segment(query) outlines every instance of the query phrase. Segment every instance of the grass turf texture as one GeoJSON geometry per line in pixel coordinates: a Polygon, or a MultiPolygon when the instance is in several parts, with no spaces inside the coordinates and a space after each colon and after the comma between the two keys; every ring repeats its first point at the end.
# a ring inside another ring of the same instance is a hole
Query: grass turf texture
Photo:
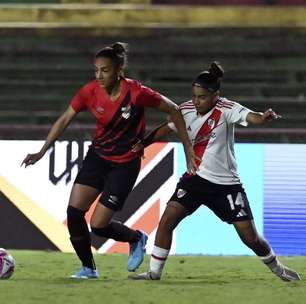
{"type": "MultiPolygon", "coordinates": [[[[76,304],[93,303],[128,303],[132,304],[143,303],[173,304],[186,303],[214,303],[218,304],[227,303],[243,304],[276,303],[304,303],[306,296],[306,281],[285,283],[276,277],[255,257],[176,256],[169,257],[162,281],[132,281],[127,279],[128,273],[126,269],[127,257],[123,255],[96,255],[96,260],[101,276],[99,280],[78,280],[68,279],[69,275],[79,267],[79,263],[74,255],[55,252],[27,251],[18,251],[10,250],[16,261],[15,273],[10,280],[0,280],[0,303],[28,304],[41,303],[71,303],[76,304]]],[[[306,257],[282,257],[281,259],[285,264],[301,272],[302,278],[306,277],[306,257]]],[[[138,272],[143,272],[147,269],[149,257],[147,257],[138,272]]]]}

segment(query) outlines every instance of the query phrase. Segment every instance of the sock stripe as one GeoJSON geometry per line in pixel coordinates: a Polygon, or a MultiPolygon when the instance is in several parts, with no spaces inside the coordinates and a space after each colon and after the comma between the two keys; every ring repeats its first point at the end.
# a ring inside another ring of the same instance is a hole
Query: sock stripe
{"type": "Polygon", "coordinates": [[[274,260],[275,262],[276,257],[275,253],[271,250],[269,254],[265,256],[260,257],[262,261],[266,264],[269,264],[273,262],[274,260]]]}
{"type": "Polygon", "coordinates": [[[160,257],[153,254],[151,254],[151,258],[152,256],[153,258],[161,261],[164,261],[168,258],[166,257],[160,257]]]}
{"type": "Polygon", "coordinates": [[[263,260],[263,262],[267,265],[271,264],[272,263],[276,260],[276,256],[274,256],[271,260],[267,261],[263,260]]]}

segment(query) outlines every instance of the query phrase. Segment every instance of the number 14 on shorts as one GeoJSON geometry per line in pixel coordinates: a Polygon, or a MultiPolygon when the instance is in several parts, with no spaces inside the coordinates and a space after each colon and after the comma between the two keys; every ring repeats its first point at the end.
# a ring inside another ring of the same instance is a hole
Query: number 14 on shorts
{"type": "Polygon", "coordinates": [[[241,192],[238,192],[236,198],[234,202],[232,194],[228,194],[227,197],[231,210],[235,210],[236,208],[234,207],[239,206],[241,207],[241,209],[239,213],[241,213],[240,216],[242,216],[246,215],[245,211],[242,209],[245,207],[245,203],[242,195],[241,192]]]}

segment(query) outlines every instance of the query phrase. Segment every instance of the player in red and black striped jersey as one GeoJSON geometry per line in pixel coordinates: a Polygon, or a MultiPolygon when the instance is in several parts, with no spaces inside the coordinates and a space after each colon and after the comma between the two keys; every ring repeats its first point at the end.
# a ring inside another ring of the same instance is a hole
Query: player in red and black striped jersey
{"type": "MultiPolygon", "coordinates": [[[[157,280],[161,278],[163,268],[171,247],[173,230],[185,217],[193,213],[203,204],[213,211],[222,221],[233,224],[242,241],[279,277],[285,281],[300,280],[299,274],[280,263],[269,244],[256,230],[248,200],[238,174],[234,151],[234,125],[239,124],[245,126],[249,123],[260,124],[280,118],[273,110],[269,109],[263,113],[254,112],[235,102],[220,97],[219,92],[223,70],[219,64],[213,62],[210,69],[199,74],[194,81],[192,87],[192,100],[181,104],[180,109],[185,121],[189,137],[194,147],[198,168],[195,175],[185,174],[181,179],[163,214],[158,227],[150,262],[150,269],[147,273],[129,276],[133,279],[157,280]]],[[[145,146],[176,129],[171,122],[157,128],[148,135],[143,142],[145,146]]],[[[133,149],[137,152],[138,143],[133,149]]]]}
{"type": "Polygon", "coordinates": [[[27,155],[23,162],[27,166],[37,162],[80,111],[89,111],[96,120],[96,131],[93,140],[81,169],[77,176],[71,192],[67,214],[67,222],[72,244],[82,263],[82,268],[71,277],[76,278],[95,278],[99,276],[92,256],[89,231],[84,217],[85,213],[98,196],[102,194],[92,216],[90,225],[92,232],[100,236],[130,243],[130,255],[128,261],[128,270],[133,271],[139,266],[143,259],[147,236],[143,231],[136,231],[131,229],[119,222],[111,221],[114,212],[121,209],[137,178],[140,168],[140,161],[143,151],[133,152],[132,148],[138,141],[143,139],[145,130],[145,107],[153,107],[168,114],[175,125],[185,148],[186,157],[189,171],[193,174],[196,169],[195,156],[186,130],[185,123],[177,106],[172,101],[135,80],[127,79],[122,75],[126,60],[126,52],[125,45],[121,43],[117,43],[104,48],[96,54],[94,62],[96,79],[83,86],[73,98],[68,108],[53,125],[41,150],[37,153],[27,155]]]}

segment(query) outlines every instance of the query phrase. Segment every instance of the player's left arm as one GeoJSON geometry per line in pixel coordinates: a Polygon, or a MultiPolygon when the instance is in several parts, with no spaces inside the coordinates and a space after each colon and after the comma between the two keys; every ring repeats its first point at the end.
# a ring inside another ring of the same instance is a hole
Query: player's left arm
{"type": "Polygon", "coordinates": [[[168,122],[163,122],[163,123],[152,130],[146,135],[145,136],[143,140],[141,140],[132,147],[132,151],[135,152],[137,152],[141,150],[155,142],[167,135],[173,131],[168,125],[168,122]]]}
{"type": "Polygon", "coordinates": [[[261,112],[249,112],[246,117],[246,121],[249,123],[253,124],[257,124],[257,125],[272,121],[281,118],[281,115],[279,115],[276,113],[270,108],[263,113],[261,112]]]}

